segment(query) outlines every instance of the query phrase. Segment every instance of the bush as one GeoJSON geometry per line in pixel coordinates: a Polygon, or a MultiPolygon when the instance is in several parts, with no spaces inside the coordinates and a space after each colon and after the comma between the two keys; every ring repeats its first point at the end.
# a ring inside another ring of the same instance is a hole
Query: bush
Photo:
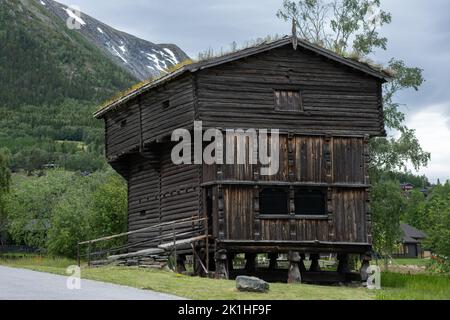
{"type": "Polygon", "coordinates": [[[26,177],[22,175],[15,175],[13,186],[7,204],[7,212],[9,220],[9,232],[15,242],[46,250],[51,255],[75,256],[77,242],[99,237],[124,232],[127,226],[127,196],[126,185],[122,178],[111,170],[103,171],[86,176],[58,169],[46,171],[44,175],[39,177],[26,177]]]}
{"type": "Polygon", "coordinates": [[[427,263],[427,270],[432,272],[435,273],[450,273],[450,259],[446,257],[442,256],[437,256],[433,255],[429,261],[427,263]]]}
{"type": "Polygon", "coordinates": [[[75,178],[73,173],[60,170],[54,170],[41,177],[32,176],[28,177],[21,175],[14,175],[12,186],[6,205],[6,209],[9,222],[8,226],[8,230],[13,240],[18,244],[24,244],[31,247],[46,249],[47,236],[53,209],[66,193],[67,189],[76,184],[74,180],[75,178]]]}

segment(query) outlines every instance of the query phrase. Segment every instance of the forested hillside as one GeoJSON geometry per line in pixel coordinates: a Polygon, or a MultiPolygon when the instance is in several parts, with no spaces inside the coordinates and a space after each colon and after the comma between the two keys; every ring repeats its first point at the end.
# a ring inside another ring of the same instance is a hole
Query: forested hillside
{"type": "Polygon", "coordinates": [[[105,57],[101,51],[76,32],[69,29],[59,19],[48,12],[32,0],[0,0],[0,138],[0,146],[9,148],[13,155],[13,169],[39,169],[46,164],[53,164],[70,169],[83,170],[93,170],[104,165],[101,156],[102,140],[102,124],[93,120],[91,114],[98,104],[116,92],[132,85],[136,79],[105,57]]]}
{"type": "Polygon", "coordinates": [[[54,103],[67,98],[89,101],[104,99],[111,95],[118,89],[126,87],[136,81],[133,77],[104,57],[104,55],[76,32],[69,29],[58,19],[33,1],[2,0],[0,10],[0,73],[2,77],[2,85],[0,89],[0,100],[4,106],[15,106],[19,104],[35,104],[54,103]]]}

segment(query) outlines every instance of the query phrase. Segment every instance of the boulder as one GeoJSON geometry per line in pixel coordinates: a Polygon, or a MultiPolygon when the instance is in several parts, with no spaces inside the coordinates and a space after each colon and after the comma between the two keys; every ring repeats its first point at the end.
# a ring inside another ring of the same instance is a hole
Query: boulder
{"type": "Polygon", "coordinates": [[[250,292],[257,292],[264,293],[268,291],[269,289],[269,284],[266,282],[260,279],[255,277],[243,276],[238,276],[236,279],[236,287],[239,291],[250,292]]]}

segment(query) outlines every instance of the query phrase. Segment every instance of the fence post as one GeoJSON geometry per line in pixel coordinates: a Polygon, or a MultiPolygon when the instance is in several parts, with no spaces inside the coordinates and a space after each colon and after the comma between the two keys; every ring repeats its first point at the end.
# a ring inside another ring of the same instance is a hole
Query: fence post
{"type": "Polygon", "coordinates": [[[92,266],[91,265],[91,242],[88,243],[87,253],[88,263],[88,267],[92,266]]]}

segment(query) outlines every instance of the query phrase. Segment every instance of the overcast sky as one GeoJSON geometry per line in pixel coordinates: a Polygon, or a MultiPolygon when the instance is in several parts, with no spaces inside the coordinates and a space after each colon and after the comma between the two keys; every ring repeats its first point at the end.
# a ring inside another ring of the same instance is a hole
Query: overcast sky
{"type": "MultiPolygon", "coordinates": [[[[233,41],[240,43],[270,34],[289,34],[292,27],[274,16],[281,5],[282,0],[138,0],[58,0],[62,3],[79,6],[82,11],[113,27],[155,43],[175,43],[192,57],[196,59],[198,52],[211,48],[218,50],[222,47],[226,50],[233,41]]],[[[422,146],[432,154],[432,160],[428,168],[424,168],[419,172],[427,175],[432,181],[450,179],[450,0],[382,0],[383,9],[393,13],[393,21],[391,25],[383,27],[382,33],[389,38],[389,49],[385,52],[381,51],[376,53],[373,59],[384,64],[392,57],[404,59],[409,65],[423,68],[426,82],[419,92],[409,91],[398,96],[398,101],[407,105],[407,122],[410,127],[415,129],[422,146]]]]}

